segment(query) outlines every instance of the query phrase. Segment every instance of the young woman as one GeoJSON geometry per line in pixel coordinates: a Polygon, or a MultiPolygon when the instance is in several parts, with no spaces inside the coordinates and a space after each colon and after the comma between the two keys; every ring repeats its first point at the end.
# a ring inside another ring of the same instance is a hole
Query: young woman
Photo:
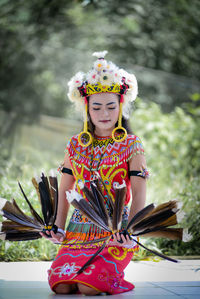
{"type": "MultiPolygon", "coordinates": [[[[116,294],[128,291],[134,288],[134,285],[124,280],[124,269],[131,260],[134,253],[138,248],[134,241],[116,233],[104,249],[81,274],[75,274],[98,249],[101,243],[81,245],[82,242],[107,236],[108,233],[98,228],[94,224],[81,214],[79,210],[75,209],[65,233],[65,223],[69,208],[66,192],[74,188],[79,193],[87,200],[80,187],[80,182],[90,188],[90,182],[95,179],[97,172],[101,177],[111,198],[115,201],[115,184],[121,185],[126,184],[127,190],[122,221],[122,229],[127,225],[128,219],[133,217],[136,213],[144,207],[146,194],[146,179],[147,173],[143,147],[139,138],[131,133],[126,125],[130,101],[136,100],[137,92],[137,82],[134,75],[129,74],[123,70],[118,68],[111,62],[107,62],[104,58],[105,52],[94,53],[98,58],[89,74],[77,73],[69,83],[69,98],[84,109],[85,115],[84,130],[78,135],[72,137],[68,143],[62,169],[62,174],[59,191],[59,202],[56,223],[60,231],[55,235],[51,230],[52,241],[63,243],[49,271],[49,283],[53,291],[58,294],[66,294],[77,292],[87,295],[95,295],[103,292],[111,294],[116,294]],[[130,211],[128,205],[132,196],[130,211]],[[119,243],[121,237],[123,242],[119,243]]],[[[105,204],[109,213],[109,204],[105,191],[105,204]]]]}

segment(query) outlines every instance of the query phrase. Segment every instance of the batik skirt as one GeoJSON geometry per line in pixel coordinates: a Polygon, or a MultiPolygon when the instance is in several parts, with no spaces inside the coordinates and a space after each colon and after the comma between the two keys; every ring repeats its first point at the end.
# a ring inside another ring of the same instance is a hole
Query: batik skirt
{"type": "Polygon", "coordinates": [[[122,247],[107,246],[91,263],[83,272],[77,275],[78,270],[83,266],[98,249],[100,247],[92,248],[84,248],[74,249],[67,246],[62,246],[53,262],[51,267],[48,271],[48,278],[50,286],[53,291],[58,284],[71,284],[80,283],[101,292],[112,294],[117,294],[129,291],[133,289],[134,285],[124,279],[124,270],[131,260],[135,251],[139,249],[137,245],[135,247],[130,249],[122,247]]]}

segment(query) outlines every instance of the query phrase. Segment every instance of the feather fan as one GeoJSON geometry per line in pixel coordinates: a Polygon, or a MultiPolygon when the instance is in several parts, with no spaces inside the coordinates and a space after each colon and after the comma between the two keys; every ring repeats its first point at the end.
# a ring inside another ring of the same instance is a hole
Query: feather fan
{"type": "MultiPolygon", "coordinates": [[[[178,228],[170,227],[176,225],[179,221],[180,215],[180,207],[177,201],[170,201],[157,206],[151,204],[140,211],[130,220],[125,230],[122,230],[121,225],[123,209],[126,193],[126,187],[125,182],[121,185],[115,182],[115,201],[113,201],[102,179],[97,172],[96,176],[98,179],[90,182],[91,190],[86,187],[83,183],[79,185],[88,200],[83,198],[80,194],[73,190],[66,192],[68,201],[98,227],[110,234],[104,238],[91,240],[80,244],[86,244],[103,242],[103,244],[98,250],[83,266],[77,273],[78,276],[105,247],[116,232],[127,235],[131,238],[135,236],[154,237],[160,237],[169,238],[173,240],[182,240],[188,241],[187,236],[182,228],[178,228]],[[109,206],[110,213],[108,213],[105,201],[109,206]],[[106,201],[104,195],[106,193],[106,201]]],[[[39,178],[33,178],[32,181],[37,193],[41,205],[42,213],[42,217],[37,213],[28,199],[19,182],[20,189],[29,207],[32,217],[26,215],[19,207],[14,199],[10,202],[4,199],[0,199],[0,208],[3,216],[8,219],[3,221],[1,227],[0,238],[11,241],[28,240],[36,239],[41,237],[39,232],[53,229],[56,233],[57,229],[54,223],[56,218],[58,201],[58,188],[57,179],[53,174],[48,179],[44,174],[39,178]]],[[[164,258],[174,262],[176,261],[150,249],[143,245],[137,240],[134,241],[148,250],[164,258]]]]}
{"type": "MultiPolygon", "coordinates": [[[[178,223],[178,216],[180,208],[177,201],[169,201],[156,207],[153,203],[149,205],[137,213],[129,222],[126,229],[122,231],[121,226],[121,222],[126,191],[126,186],[124,182],[123,185],[115,184],[115,201],[113,205],[113,214],[111,220],[111,227],[106,224],[104,212],[102,218],[101,215],[102,211],[95,211],[103,201],[99,194],[103,194],[99,180],[91,183],[92,192],[84,186],[82,186],[82,190],[87,190],[85,193],[89,202],[85,200],[75,191],[67,192],[69,199],[72,194],[72,196],[70,200],[71,204],[80,209],[80,211],[96,225],[101,228],[103,228],[111,233],[111,235],[105,238],[95,240],[82,243],[80,244],[87,244],[100,242],[104,242],[97,252],[89,259],[77,273],[77,275],[83,271],[104,248],[115,232],[120,232],[120,234],[129,235],[130,238],[135,236],[154,237],[160,237],[169,238],[173,240],[183,240],[184,232],[182,228],[170,228],[167,226],[172,226],[178,223]],[[76,204],[82,202],[82,205],[76,204]]],[[[173,262],[178,262],[171,258],[170,258],[159,252],[157,252],[146,247],[137,240],[135,240],[136,243],[156,255],[173,262]]],[[[122,243],[122,239],[118,242],[122,243]]]]}
{"type": "Polygon", "coordinates": [[[0,198],[0,206],[1,214],[8,220],[4,220],[1,225],[0,238],[5,240],[16,241],[31,240],[41,238],[40,232],[44,232],[52,230],[57,231],[56,225],[54,224],[56,219],[58,200],[58,188],[57,179],[55,175],[51,174],[48,179],[43,173],[40,178],[33,178],[32,181],[37,193],[39,200],[41,204],[42,213],[42,217],[38,214],[27,197],[20,183],[18,183],[23,196],[27,203],[32,217],[25,214],[19,207],[14,199],[12,201],[8,201],[5,199],[0,198]]]}
{"type": "Polygon", "coordinates": [[[109,228],[101,217],[97,214],[89,203],[84,198],[80,196],[80,194],[75,191],[67,191],[66,193],[68,201],[76,208],[80,210],[84,215],[96,225],[102,229],[107,230],[105,231],[111,232],[110,228],[109,228]]]}

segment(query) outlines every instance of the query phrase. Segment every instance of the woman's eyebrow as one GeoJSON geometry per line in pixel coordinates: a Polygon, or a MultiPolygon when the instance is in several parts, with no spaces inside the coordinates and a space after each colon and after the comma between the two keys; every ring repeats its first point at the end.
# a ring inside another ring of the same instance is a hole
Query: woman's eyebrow
{"type": "MultiPolygon", "coordinates": [[[[95,103],[92,103],[92,105],[97,105],[101,106],[102,104],[97,102],[93,102],[95,103]]],[[[114,102],[110,102],[105,105],[108,105],[117,104],[114,102]]]]}
{"type": "Polygon", "coordinates": [[[103,104],[95,102],[91,104],[94,105],[99,105],[99,106],[103,104]]]}
{"type": "Polygon", "coordinates": [[[105,105],[108,105],[117,104],[114,102],[110,102],[105,105]]]}

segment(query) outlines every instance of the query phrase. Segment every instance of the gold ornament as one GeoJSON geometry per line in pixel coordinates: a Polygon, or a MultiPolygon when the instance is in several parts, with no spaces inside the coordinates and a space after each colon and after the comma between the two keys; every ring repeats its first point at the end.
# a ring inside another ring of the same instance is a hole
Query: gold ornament
{"type": "Polygon", "coordinates": [[[127,132],[125,128],[122,125],[122,104],[124,103],[120,102],[120,109],[119,114],[118,125],[112,132],[112,136],[113,140],[117,142],[121,142],[125,140],[127,136],[127,132]],[[120,138],[117,137],[116,139],[115,135],[117,131],[124,131],[124,135],[120,138]]]}
{"type": "Polygon", "coordinates": [[[83,131],[79,134],[78,139],[79,144],[84,147],[85,147],[89,146],[92,142],[92,138],[93,140],[91,133],[88,132],[87,123],[87,109],[88,105],[89,104],[85,103],[85,112],[84,127],[83,131]]]}

